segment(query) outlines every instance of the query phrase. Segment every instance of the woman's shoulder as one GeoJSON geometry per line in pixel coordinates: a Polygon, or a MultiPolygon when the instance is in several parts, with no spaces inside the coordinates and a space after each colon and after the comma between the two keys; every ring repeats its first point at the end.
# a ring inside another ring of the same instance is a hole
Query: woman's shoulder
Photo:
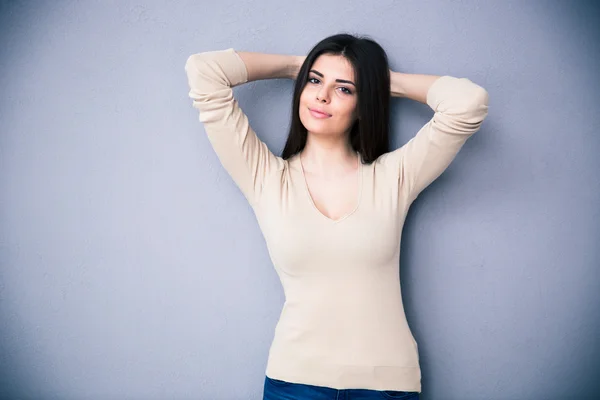
{"type": "Polygon", "coordinates": [[[390,168],[390,167],[394,168],[397,166],[401,156],[401,152],[402,148],[399,148],[394,150],[386,152],[378,156],[372,163],[374,167],[383,168],[390,168]]]}

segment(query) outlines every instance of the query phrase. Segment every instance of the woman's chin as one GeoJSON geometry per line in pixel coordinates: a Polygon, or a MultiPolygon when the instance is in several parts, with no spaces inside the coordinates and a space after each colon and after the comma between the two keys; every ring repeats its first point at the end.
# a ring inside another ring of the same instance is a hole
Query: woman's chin
{"type": "Polygon", "coordinates": [[[316,133],[321,132],[326,132],[330,130],[331,130],[331,124],[326,120],[320,120],[312,118],[308,119],[310,120],[303,120],[301,119],[302,124],[306,127],[308,131],[312,131],[316,133]]]}

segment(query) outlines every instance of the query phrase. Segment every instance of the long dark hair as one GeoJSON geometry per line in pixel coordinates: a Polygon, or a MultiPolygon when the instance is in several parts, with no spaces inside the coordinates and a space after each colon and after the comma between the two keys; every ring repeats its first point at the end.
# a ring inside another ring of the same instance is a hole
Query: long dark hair
{"type": "Polygon", "coordinates": [[[363,163],[369,164],[376,160],[379,156],[389,151],[389,126],[390,76],[387,55],[380,45],[367,36],[358,37],[347,33],[339,33],[322,40],[309,52],[297,75],[293,96],[292,117],[288,137],[281,157],[286,160],[302,151],[306,145],[307,135],[307,130],[302,123],[299,116],[300,96],[308,80],[309,70],[316,59],[322,54],[340,55],[345,57],[352,65],[355,70],[358,118],[350,130],[349,141],[353,149],[361,155],[363,163]]]}

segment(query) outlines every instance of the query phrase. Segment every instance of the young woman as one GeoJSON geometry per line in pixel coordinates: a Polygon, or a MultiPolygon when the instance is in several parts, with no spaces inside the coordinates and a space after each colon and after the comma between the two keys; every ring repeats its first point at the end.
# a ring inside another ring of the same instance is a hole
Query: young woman
{"type": "Polygon", "coordinates": [[[232,48],[190,55],[185,66],[194,107],[199,110],[199,118],[220,161],[251,205],[265,238],[272,261],[282,284],[286,298],[269,352],[264,385],[264,399],[370,399],[416,399],[422,390],[418,348],[405,317],[399,278],[400,241],[403,224],[409,207],[421,191],[444,172],[469,137],[479,129],[488,111],[488,92],[466,78],[409,74],[390,71],[385,51],[372,39],[339,33],[321,41],[304,57],[236,51],[232,48]],[[274,78],[295,79],[291,126],[282,156],[274,155],[257,136],[233,95],[232,88],[249,81],[274,78]],[[388,148],[390,96],[403,96],[429,105],[435,114],[404,146],[391,152],[388,148]]]}

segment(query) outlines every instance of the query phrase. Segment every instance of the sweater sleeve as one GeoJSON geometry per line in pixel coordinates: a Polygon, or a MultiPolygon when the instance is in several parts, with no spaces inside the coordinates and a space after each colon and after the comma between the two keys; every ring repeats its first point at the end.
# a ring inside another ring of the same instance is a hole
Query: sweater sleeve
{"type": "Polygon", "coordinates": [[[259,139],[233,95],[233,87],[247,82],[248,75],[245,63],[233,48],[194,54],[187,59],[185,66],[190,89],[189,96],[192,100],[192,106],[199,110],[199,120],[203,123],[206,134],[221,163],[252,206],[258,202],[266,178],[283,165],[283,159],[272,154],[264,142],[259,139]]]}
{"type": "Polygon", "coordinates": [[[427,94],[426,101],[434,112],[433,117],[418,131],[416,135],[400,148],[388,154],[386,163],[397,172],[401,191],[411,202],[429,185],[445,171],[469,137],[479,130],[488,112],[488,94],[485,89],[466,78],[458,78],[450,76],[441,76],[431,86],[427,94]]]}

